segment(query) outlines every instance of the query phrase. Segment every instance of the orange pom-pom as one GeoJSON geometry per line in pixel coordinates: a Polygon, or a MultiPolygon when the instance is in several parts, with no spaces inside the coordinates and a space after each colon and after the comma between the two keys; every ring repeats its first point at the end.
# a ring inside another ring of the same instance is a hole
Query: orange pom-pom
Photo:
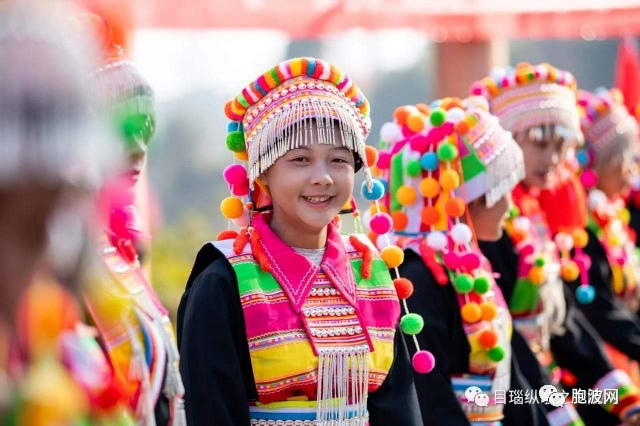
{"type": "Polygon", "coordinates": [[[515,245],[516,245],[525,240],[528,236],[527,232],[519,229],[514,229],[510,236],[515,245]]]}
{"type": "Polygon", "coordinates": [[[404,252],[397,246],[392,245],[386,247],[381,251],[380,255],[383,261],[384,261],[388,268],[394,268],[402,264],[404,257],[404,252]]]}
{"type": "Polygon", "coordinates": [[[463,119],[458,122],[455,127],[455,131],[459,134],[461,135],[465,135],[470,130],[469,123],[465,120],[463,119]]]}
{"type": "Polygon", "coordinates": [[[481,334],[479,338],[479,342],[482,347],[486,349],[490,349],[496,346],[498,342],[498,337],[497,333],[493,330],[486,330],[481,334]]]}
{"type": "Polygon", "coordinates": [[[416,201],[417,195],[415,190],[412,186],[404,185],[399,187],[396,193],[396,199],[401,205],[406,206],[413,204],[416,201]]]}
{"type": "Polygon", "coordinates": [[[529,272],[528,277],[529,281],[533,284],[535,284],[539,285],[545,282],[546,276],[543,267],[532,267],[529,272]]]}
{"type": "Polygon", "coordinates": [[[393,280],[393,282],[395,288],[399,299],[406,299],[410,297],[414,291],[414,287],[410,280],[403,278],[397,278],[393,280]]]}
{"type": "Polygon", "coordinates": [[[367,235],[369,239],[375,247],[377,244],[378,234],[374,233],[375,232],[369,231],[367,235]]]}
{"type": "Polygon", "coordinates": [[[244,206],[242,202],[239,198],[231,197],[227,197],[222,201],[221,206],[221,211],[224,217],[228,219],[236,219],[242,216],[244,210],[244,206]]]}
{"type": "Polygon", "coordinates": [[[420,103],[416,105],[416,108],[424,115],[428,117],[431,113],[431,109],[428,104],[420,103]]]}
{"type": "Polygon", "coordinates": [[[588,243],[588,236],[587,232],[583,229],[577,229],[572,232],[572,235],[574,243],[574,247],[579,248],[585,248],[588,243]]]}
{"type": "Polygon", "coordinates": [[[427,177],[422,179],[419,185],[420,191],[423,197],[428,198],[433,198],[437,196],[440,192],[440,185],[436,179],[432,177],[427,177]]]}
{"type": "Polygon", "coordinates": [[[482,312],[480,307],[477,303],[473,302],[469,302],[464,305],[461,309],[461,313],[462,319],[466,322],[471,324],[476,323],[480,320],[482,316],[482,312]]]}
{"type": "Polygon", "coordinates": [[[243,152],[234,152],[234,156],[240,161],[246,162],[247,160],[248,162],[248,153],[245,151],[241,151],[243,152]]]}
{"type": "Polygon", "coordinates": [[[238,120],[238,118],[232,111],[233,98],[225,103],[224,111],[227,118],[234,121],[238,120]]]}
{"type": "Polygon", "coordinates": [[[371,166],[370,165],[370,169],[373,177],[379,177],[382,175],[382,171],[375,165],[371,166]]]}
{"type": "Polygon", "coordinates": [[[460,217],[464,214],[465,210],[465,204],[461,199],[457,197],[452,197],[445,205],[445,211],[448,216],[453,217],[460,217]]]}
{"type": "Polygon", "coordinates": [[[419,113],[411,113],[407,118],[407,127],[412,131],[417,133],[423,130],[425,125],[425,116],[419,113]]]}
{"type": "Polygon", "coordinates": [[[460,176],[456,171],[449,169],[450,170],[445,170],[441,173],[440,178],[440,183],[443,189],[449,191],[456,189],[460,186],[460,176]]]}
{"type": "Polygon", "coordinates": [[[411,112],[411,110],[405,106],[399,106],[401,107],[396,108],[393,115],[396,122],[400,125],[405,125],[407,122],[408,117],[411,112]]]}
{"type": "Polygon", "coordinates": [[[575,262],[571,261],[564,263],[561,267],[561,276],[564,281],[571,282],[576,280],[580,276],[580,271],[578,267],[575,262]]]}
{"type": "Polygon", "coordinates": [[[377,162],[378,158],[378,152],[376,148],[372,146],[367,145],[365,148],[365,152],[366,156],[367,164],[370,167],[374,166],[377,162]]]}
{"type": "Polygon", "coordinates": [[[422,209],[421,214],[421,219],[424,224],[428,226],[433,225],[440,220],[440,213],[435,207],[431,206],[427,206],[422,209]]]}
{"type": "Polygon", "coordinates": [[[219,241],[227,240],[231,239],[235,239],[238,237],[238,233],[236,231],[230,230],[223,230],[218,234],[217,239],[219,241]]]}
{"type": "Polygon", "coordinates": [[[497,317],[497,315],[498,311],[496,306],[495,303],[489,302],[484,302],[480,304],[480,308],[482,312],[482,319],[485,321],[491,321],[497,317]]]}
{"type": "Polygon", "coordinates": [[[401,231],[405,230],[408,224],[408,218],[406,214],[400,211],[396,211],[391,213],[391,215],[393,222],[393,229],[397,231],[401,231]]]}

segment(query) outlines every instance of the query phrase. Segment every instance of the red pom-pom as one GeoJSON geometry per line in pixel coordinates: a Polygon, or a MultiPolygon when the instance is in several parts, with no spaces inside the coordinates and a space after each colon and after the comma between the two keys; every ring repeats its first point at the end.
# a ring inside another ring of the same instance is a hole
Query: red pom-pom
{"type": "Polygon", "coordinates": [[[219,241],[232,239],[236,239],[238,237],[238,233],[236,231],[230,230],[223,230],[218,234],[217,239],[219,241]]]}
{"type": "Polygon", "coordinates": [[[498,337],[497,333],[493,330],[486,330],[480,335],[479,340],[480,345],[486,349],[490,349],[496,346],[498,342],[498,337]]]}
{"type": "Polygon", "coordinates": [[[414,287],[410,280],[403,278],[395,278],[393,282],[399,299],[406,299],[410,297],[414,291],[414,287]]]}
{"type": "Polygon", "coordinates": [[[353,246],[354,248],[362,253],[363,259],[361,270],[362,277],[365,279],[371,279],[371,267],[373,260],[373,253],[368,245],[359,240],[355,235],[349,235],[349,241],[353,246]]]}

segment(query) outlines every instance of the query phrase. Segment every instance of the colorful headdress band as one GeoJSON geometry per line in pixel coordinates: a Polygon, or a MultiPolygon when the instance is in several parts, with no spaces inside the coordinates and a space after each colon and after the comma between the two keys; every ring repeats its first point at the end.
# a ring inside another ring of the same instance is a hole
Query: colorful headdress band
{"type": "Polygon", "coordinates": [[[572,132],[578,140],[580,136],[579,118],[575,106],[576,81],[572,74],[567,71],[560,70],[548,64],[533,65],[526,63],[520,63],[514,68],[497,68],[492,71],[490,76],[472,84],[471,89],[471,94],[482,96],[489,100],[491,112],[498,117],[503,128],[515,134],[529,129],[533,127],[552,125],[564,127],[572,132]]]}
{"type": "Polygon", "coordinates": [[[266,72],[248,86],[235,98],[225,104],[225,113],[232,121],[227,138],[227,147],[238,154],[237,157],[248,160],[248,176],[250,185],[279,158],[289,150],[310,143],[310,121],[316,121],[319,143],[330,144],[340,143],[357,153],[364,164],[367,181],[371,180],[366,166],[365,141],[370,130],[369,105],[363,94],[354,83],[342,70],[322,60],[311,58],[296,58],[281,63],[266,72]],[[335,141],[334,122],[338,123],[340,141],[335,141]]]}
{"type": "Polygon", "coordinates": [[[621,92],[617,89],[608,90],[603,89],[593,94],[586,91],[578,91],[578,104],[582,113],[581,118],[582,129],[585,137],[586,148],[593,151],[595,155],[608,149],[615,140],[629,136],[636,140],[638,136],[638,126],[636,120],[627,112],[621,92]]]}

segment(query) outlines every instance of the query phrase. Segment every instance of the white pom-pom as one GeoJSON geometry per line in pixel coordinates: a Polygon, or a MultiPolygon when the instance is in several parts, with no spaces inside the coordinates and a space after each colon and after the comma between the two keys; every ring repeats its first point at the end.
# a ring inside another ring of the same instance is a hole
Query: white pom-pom
{"type": "Polygon", "coordinates": [[[365,228],[369,229],[370,225],[371,215],[371,213],[369,209],[365,209],[363,213],[362,211],[361,216],[362,223],[365,228]]]}
{"type": "Polygon", "coordinates": [[[456,124],[465,118],[465,113],[461,108],[455,107],[450,109],[447,112],[447,122],[452,122],[450,123],[456,124]]]}
{"type": "Polygon", "coordinates": [[[380,133],[381,140],[391,144],[398,142],[402,137],[402,132],[399,126],[392,122],[388,122],[383,124],[381,128],[380,133]]]}
{"type": "Polygon", "coordinates": [[[243,228],[249,225],[249,211],[245,208],[242,215],[238,218],[232,220],[233,223],[237,226],[243,228]]]}
{"type": "Polygon", "coordinates": [[[506,74],[506,72],[505,68],[501,67],[494,67],[490,72],[489,74],[491,78],[498,82],[502,80],[506,74]]]}
{"type": "Polygon", "coordinates": [[[589,206],[591,210],[595,210],[599,208],[604,205],[607,201],[607,197],[602,191],[598,190],[591,190],[589,193],[588,200],[589,206]]]}
{"type": "Polygon", "coordinates": [[[436,251],[442,251],[446,249],[448,244],[448,240],[445,234],[440,232],[432,232],[427,236],[426,241],[427,245],[431,248],[436,251]]]}
{"type": "Polygon", "coordinates": [[[531,223],[528,217],[522,216],[518,216],[514,221],[514,226],[515,228],[524,232],[529,232],[531,228],[531,223]]]}
{"type": "Polygon", "coordinates": [[[547,67],[538,65],[540,66],[538,66],[535,67],[535,71],[539,76],[541,80],[546,80],[548,77],[548,71],[547,67]]]}
{"type": "Polygon", "coordinates": [[[569,252],[573,247],[573,238],[568,233],[560,232],[555,236],[554,240],[558,249],[562,252],[569,252]]]}
{"type": "Polygon", "coordinates": [[[630,181],[631,188],[635,191],[640,190],[640,175],[633,174],[630,181]]]}
{"type": "Polygon", "coordinates": [[[453,241],[460,245],[464,245],[470,243],[472,239],[472,233],[470,227],[463,223],[459,223],[454,225],[450,231],[451,237],[453,241]]]}

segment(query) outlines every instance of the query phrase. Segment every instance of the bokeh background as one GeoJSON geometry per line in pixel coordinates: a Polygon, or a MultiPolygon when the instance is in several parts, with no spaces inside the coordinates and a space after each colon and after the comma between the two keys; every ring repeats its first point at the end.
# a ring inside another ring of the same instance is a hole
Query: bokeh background
{"type": "Polygon", "coordinates": [[[258,75],[280,61],[297,56],[317,56],[342,67],[362,89],[371,102],[373,127],[369,142],[376,146],[379,130],[399,105],[429,102],[440,96],[464,96],[470,83],[487,75],[491,66],[504,66],[524,61],[532,63],[547,62],[574,73],[580,87],[590,90],[603,86],[621,85],[626,96],[640,100],[640,77],[636,35],[640,34],[640,0],[585,1],[581,0],[541,1],[529,4],[498,0],[451,0],[447,2],[427,0],[249,0],[227,1],[188,0],[180,2],[141,0],[133,2],[95,0],[89,6],[105,16],[119,32],[131,58],[154,87],[157,99],[157,133],[149,149],[146,185],[140,196],[144,211],[148,211],[152,238],[150,262],[152,282],[163,301],[174,313],[198,249],[228,225],[219,212],[219,203],[229,192],[221,176],[222,169],[234,159],[224,145],[227,121],[223,112],[224,103],[258,75]]]}

